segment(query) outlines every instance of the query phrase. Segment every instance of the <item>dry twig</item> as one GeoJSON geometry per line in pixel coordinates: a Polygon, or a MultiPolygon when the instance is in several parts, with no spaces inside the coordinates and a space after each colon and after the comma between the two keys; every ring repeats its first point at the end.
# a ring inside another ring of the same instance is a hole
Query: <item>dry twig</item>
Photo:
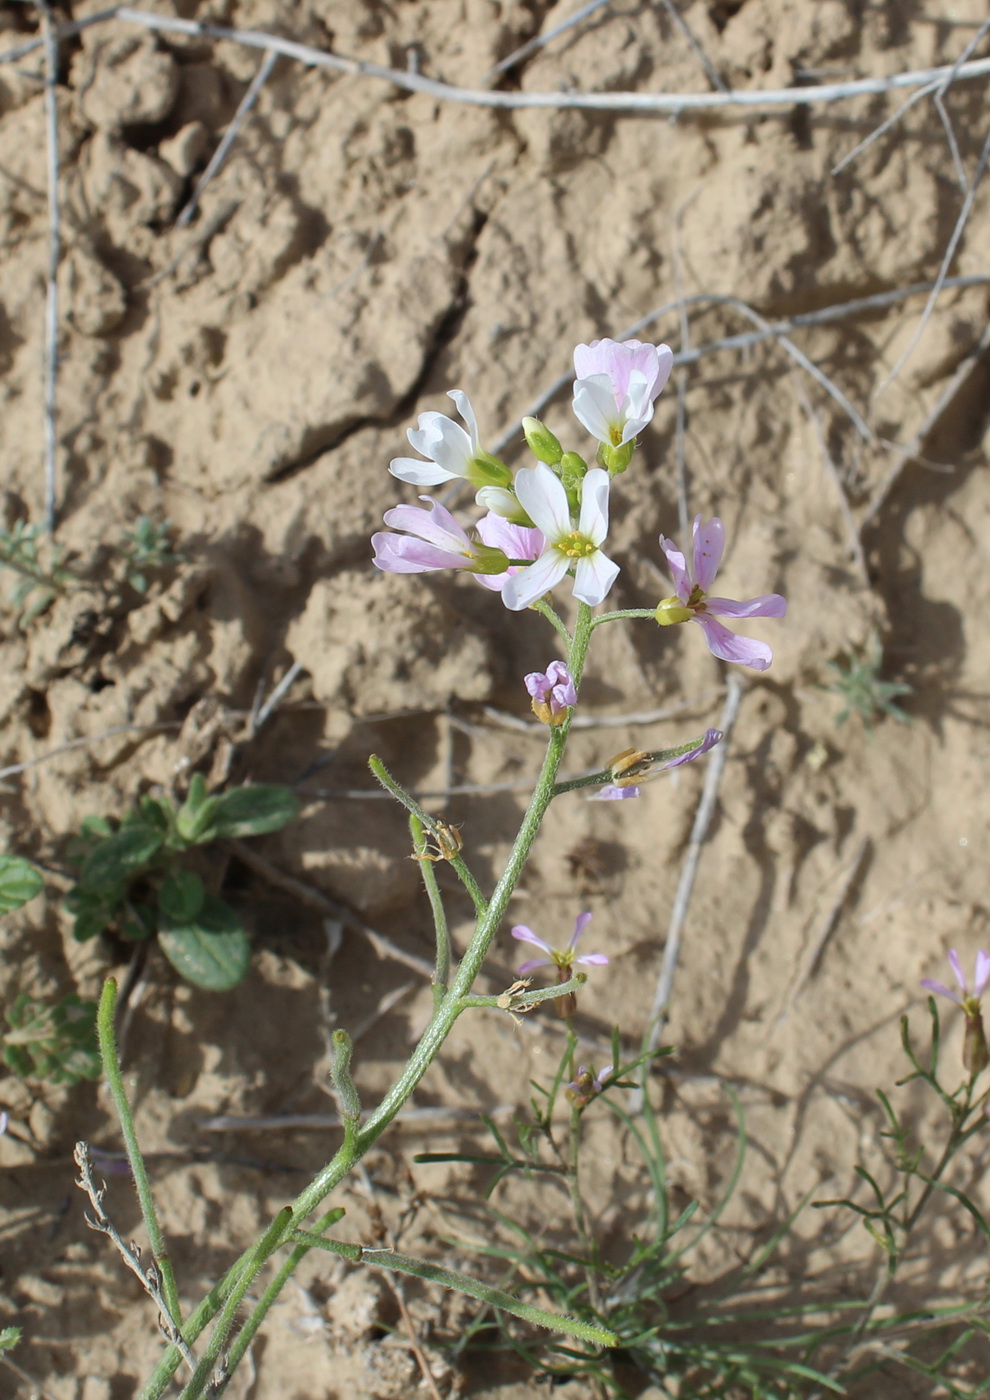
{"type": "Polygon", "coordinates": [[[41,21],[45,55],[45,95],[49,228],[49,252],[47,280],[44,379],[45,481],[44,527],[51,534],[55,532],[57,502],[57,403],[59,310],[58,305],[58,271],[61,258],[61,230],[59,188],[60,171],[57,90],[58,66],[58,29],[48,0],[35,0],[41,21]]]}
{"type": "Polygon", "coordinates": [[[196,1363],[195,1356],[183,1338],[179,1327],[169,1310],[161,1288],[161,1277],[154,1261],[146,1268],[137,1245],[125,1243],[103,1209],[104,1188],[97,1188],[92,1175],[93,1169],[88,1142],[80,1141],[75,1146],[74,1157],[79,1173],[76,1183],[88,1198],[92,1210],[86,1214],[86,1223],[94,1230],[107,1236],[118,1251],[124,1264],[138,1279],[158,1309],[161,1329],[167,1340],[178,1348],[190,1369],[195,1372],[196,1363]]]}
{"type": "Polygon", "coordinates": [[[195,214],[203,194],[211,181],[218,172],[251,111],[278,58],[278,54],[270,48],[266,53],[256,73],[242,99],[224,135],[199,179],[189,200],[176,219],[176,227],[183,228],[187,226],[195,214]]]}
{"type": "Polygon", "coordinates": [[[535,36],[515,50],[493,67],[481,81],[487,86],[503,73],[516,66],[538,51],[559,35],[568,31],[600,9],[611,2],[611,0],[592,0],[546,33],[535,36]]]}
{"type": "Polygon", "coordinates": [[[826,946],[836,928],[849,896],[871,849],[871,840],[867,837],[862,840],[847,868],[838,891],[812,942],[804,965],[787,996],[785,1007],[778,1019],[778,1023],[786,1019],[794,1003],[816,971],[826,946]]]}

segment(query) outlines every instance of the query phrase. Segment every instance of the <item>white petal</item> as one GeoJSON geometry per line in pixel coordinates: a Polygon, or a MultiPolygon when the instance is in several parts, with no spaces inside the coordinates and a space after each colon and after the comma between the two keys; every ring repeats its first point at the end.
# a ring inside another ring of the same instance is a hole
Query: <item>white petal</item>
{"type": "Polygon", "coordinates": [[[588,432],[599,441],[611,445],[611,427],[619,417],[609,378],[604,375],[596,375],[584,380],[575,381],[572,408],[575,415],[588,432]]]}
{"type": "Polygon", "coordinates": [[[513,483],[517,499],[529,517],[551,543],[571,532],[572,528],[566,493],[562,484],[547,465],[541,463],[534,468],[525,468],[518,471],[513,483]]]}
{"type": "Polygon", "coordinates": [[[564,577],[568,570],[569,562],[566,556],[551,547],[535,563],[513,575],[506,582],[502,590],[502,600],[507,608],[514,611],[521,611],[542,597],[564,577]]]}
{"type": "Polygon", "coordinates": [[[592,540],[594,544],[601,545],[608,533],[609,474],[601,468],[592,468],[586,475],[582,483],[582,493],[579,528],[581,534],[592,540]]]}
{"type": "Polygon", "coordinates": [[[455,479],[454,475],[432,461],[404,457],[393,459],[389,465],[389,471],[393,476],[417,486],[431,486],[455,479]]]}
{"type": "Polygon", "coordinates": [[[605,598],[620,571],[619,567],[599,550],[593,555],[579,560],[575,571],[574,596],[591,606],[595,606],[605,598]]]}
{"type": "Polygon", "coordinates": [[[452,399],[462,419],[467,423],[473,451],[472,455],[476,454],[480,446],[480,441],[476,416],[467,394],[459,389],[448,391],[448,396],[452,399]]]}

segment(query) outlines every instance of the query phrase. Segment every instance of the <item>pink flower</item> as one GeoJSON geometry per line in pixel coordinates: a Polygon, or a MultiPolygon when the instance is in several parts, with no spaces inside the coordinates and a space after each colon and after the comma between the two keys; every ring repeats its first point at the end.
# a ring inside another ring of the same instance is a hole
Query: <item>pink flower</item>
{"type": "Polygon", "coordinates": [[[547,673],[530,673],[525,676],[524,682],[531,697],[533,712],[542,723],[555,726],[561,724],[566,717],[568,708],[577,705],[577,694],[573,679],[565,663],[555,660],[549,664],[547,673]]]}
{"type": "Polygon", "coordinates": [[[633,440],[652,420],[655,401],[668,380],[673,362],[673,353],[667,345],[654,346],[634,340],[619,343],[608,338],[576,346],[574,353],[575,380],[573,396],[573,411],[584,427],[605,446],[617,447],[633,440]]]}
{"type": "Polygon", "coordinates": [[[620,569],[598,548],[607,536],[609,480],[608,473],[600,468],[591,469],[583,478],[579,521],[576,529],[573,525],[566,491],[560,480],[547,465],[540,463],[534,468],[523,468],[516,473],[514,487],[519,503],[545,538],[545,548],[536,561],[507,580],[502,590],[503,603],[512,611],[522,610],[541,598],[574,569],[573,596],[593,607],[604,599],[620,569]]]}
{"type": "MultiPolygon", "coordinates": [[[[477,522],[477,533],[484,544],[502,551],[507,558],[521,560],[536,560],[545,549],[545,538],[540,530],[511,522],[502,515],[491,510],[477,522]]],[[[476,574],[477,581],[492,590],[500,592],[509,578],[518,573],[523,565],[511,565],[506,571],[496,574],[476,574]]]]}
{"type": "Polygon", "coordinates": [[[508,561],[500,550],[473,543],[451,514],[439,503],[423,495],[420,499],[430,502],[431,512],[412,505],[400,505],[386,512],[384,522],[395,529],[407,531],[406,535],[378,532],[372,537],[375,566],[386,572],[418,573],[450,568],[486,573],[504,572],[508,561]]]}
{"type": "Polygon", "coordinates": [[[520,925],[512,928],[511,934],[515,939],[535,945],[544,951],[548,956],[525,961],[517,970],[522,975],[543,966],[555,966],[566,975],[561,980],[569,980],[571,967],[576,963],[592,966],[608,965],[609,959],[605,954],[593,953],[578,957],[575,951],[577,943],[584,929],[593,916],[589,911],[578,915],[571,938],[564,949],[555,949],[536,935],[526,926],[520,925]]]}
{"type": "Polygon", "coordinates": [[[750,666],[764,672],[772,662],[772,651],[765,643],[736,635],[716,620],[716,615],[742,618],[759,616],[780,618],[786,614],[786,600],[779,594],[765,595],[746,601],[709,597],[708,593],[721,562],[725,545],[724,524],[716,517],[703,526],[701,514],[695,517],[693,528],[693,566],[689,571],[684,556],[670,540],[661,535],[660,544],[673,574],[676,596],[662,600],[656,611],[656,621],[663,626],[693,620],[703,627],[709,651],[720,659],[750,666]]]}
{"type": "Polygon", "coordinates": [[[924,978],[920,984],[928,990],[945,997],[959,1005],[969,1014],[974,1014],[979,1008],[980,999],[990,979],[990,954],[982,950],[977,951],[973,988],[969,991],[962,969],[957,950],[949,950],[948,959],[960,989],[958,993],[939,981],[924,978]]]}

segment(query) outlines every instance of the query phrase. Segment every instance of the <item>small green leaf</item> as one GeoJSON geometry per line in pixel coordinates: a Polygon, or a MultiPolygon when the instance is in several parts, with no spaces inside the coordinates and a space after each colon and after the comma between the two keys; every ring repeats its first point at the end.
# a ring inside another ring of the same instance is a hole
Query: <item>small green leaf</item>
{"type": "Polygon", "coordinates": [[[158,895],[158,906],[164,921],[174,926],[185,925],[196,919],[203,905],[205,893],[202,881],[195,873],[188,871],[180,871],[164,880],[158,895]]]}
{"type": "Polygon", "coordinates": [[[100,889],[122,883],[149,864],[163,843],[162,834],[146,823],[139,821],[104,839],[87,856],[80,873],[80,884],[91,889],[100,889]]]}
{"type": "Polygon", "coordinates": [[[299,802],[291,790],[281,785],[256,784],[235,788],[219,796],[214,819],[214,836],[231,838],[262,834],[280,829],[299,815],[299,802]]]}
{"type": "Polygon", "coordinates": [[[43,881],[38,871],[27,861],[22,858],[8,855],[0,855],[0,914],[4,914],[20,907],[38,894],[43,886],[43,881]]]}
{"type": "Polygon", "coordinates": [[[70,993],[52,1005],[34,1001],[26,994],[21,994],[7,1010],[6,1017],[11,1028],[4,1036],[3,1058],[8,1067],[23,1078],[46,1079],[54,1083],[74,1084],[80,1080],[98,1078],[101,1070],[96,1034],[96,1005],[70,993]]]}
{"type": "Polygon", "coordinates": [[[151,827],[161,832],[164,838],[171,832],[172,814],[168,805],[165,801],[146,794],[141,797],[138,804],[139,819],[151,827]]]}
{"type": "Polygon", "coordinates": [[[22,1334],[22,1330],[17,1327],[7,1327],[0,1330],[0,1353],[9,1350],[20,1342],[22,1334]]]}
{"type": "Polygon", "coordinates": [[[186,980],[203,989],[220,991],[231,989],[241,981],[247,971],[250,955],[250,947],[247,935],[234,911],[216,896],[208,894],[203,898],[202,907],[194,921],[174,923],[163,918],[159,934],[159,943],[166,956],[175,968],[186,980]]]}
{"type": "MultiPolygon", "coordinates": [[[[193,785],[191,785],[189,796],[176,815],[175,820],[176,831],[186,844],[195,844],[212,840],[215,834],[213,823],[218,799],[210,797],[194,801],[193,785]]],[[[196,786],[196,797],[201,791],[205,793],[205,787],[196,786]]],[[[198,774],[193,778],[201,778],[198,774]]]]}

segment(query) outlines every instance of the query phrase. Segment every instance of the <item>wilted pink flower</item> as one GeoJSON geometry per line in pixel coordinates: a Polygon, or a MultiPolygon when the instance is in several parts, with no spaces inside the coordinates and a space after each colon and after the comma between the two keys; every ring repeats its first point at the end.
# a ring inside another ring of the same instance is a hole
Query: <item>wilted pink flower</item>
{"type": "Polygon", "coordinates": [[[514,488],[518,501],[545,538],[545,549],[535,562],[507,580],[502,590],[502,600],[510,610],[522,610],[541,598],[554,587],[574,568],[573,596],[592,606],[604,600],[620,568],[598,548],[607,536],[609,480],[608,473],[598,467],[588,471],[583,479],[579,521],[576,529],[573,524],[566,491],[560,480],[547,465],[540,463],[534,468],[523,468],[516,473],[514,488]]]}
{"type": "Polygon", "coordinates": [[[666,384],[673,364],[673,353],[667,345],[654,346],[634,340],[619,343],[608,338],[576,346],[574,353],[575,380],[573,395],[573,411],[586,430],[606,446],[617,447],[634,439],[652,420],[655,400],[666,384]]]}
{"type": "Polygon", "coordinates": [[[990,1058],[983,1024],[980,999],[990,980],[990,954],[982,950],[977,952],[974,980],[971,990],[967,985],[956,949],[948,952],[948,959],[960,989],[958,993],[937,980],[923,978],[921,985],[928,990],[945,997],[961,1006],[966,1022],[962,1056],[964,1067],[973,1075],[980,1073],[990,1062],[990,1058]]]}
{"type": "Polygon", "coordinates": [[[613,801],[640,796],[639,783],[663,771],[677,767],[699,758],[721,741],[723,733],[715,729],[709,729],[704,737],[685,752],[658,763],[654,754],[640,753],[632,749],[623,751],[611,764],[613,781],[590,794],[589,800],[613,801]]]}
{"type": "MultiPolygon", "coordinates": [[[[545,549],[545,538],[540,530],[515,523],[491,509],[476,525],[477,533],[484,544],[502,551],[506,558],[520,560],[536,560],[545,549]]],[[[512,565],[506,571],[495,574],[476,574],[477,581],[493,591],[501,591],[509,577],[518,573],[522,565],[512,565]]]]}
{"type": "Polygon", "coordinates": [[[579,1110],[584,1108],[590,1100],[602,1092],[605,1086],[605,1081],[608,1076],[605,1070],[596,1073],[593,1069],[581,1065],[578,1069],[577,1078],[566,1085],[565,1092],[567,1097],[574,1105],[579,1110]]]}
{"type": "Polygon", "coordinates": [[[530,673],[525,676],[524,682],[531,697],[533,712],[541,722],[550,725],[558,725],[565,719],[568,707],[577,705],[577,694],[573,679],[565,663],[555,660],[549,664],[547,673],[530,673]]]}
{"type": "Polygon", "coordinates": [[[733,617],[783,617],[786,612],[786,600],[779,594],[765,595],[746,601],[709,597],[708,593],[721,562],[725,546],[724,524],[716,517],[703,526],[701,514],[695,517],[693,528],[693,564],[689,571],[684,556],[669,538],[660,535],[660,544],[673,574],[676,596],[662,600],[656,611],[656,621],[663,626],[693,620],[703,627],[707,644],[713,655],[725,661],[747,665],[759,671],[765,671],[772,662],[772,650],[765,643],[736,635],[717,621],[715,615],[733,617]]]}
{"type": "Polygon", "coordinates": [[[405,535],[379,531],[371,538],[375,550],[374,565],[383,571],[401,573],[418,573],[450,568],[492,573],[505,572],[507,560],[504,554],[483,544],[474,543],[445,507],[425,496],[421,496],[431,507],[430,512],[412,505],[400,505],[386,512],[383,521],[394,529],[408,531],[405,535]]]}

